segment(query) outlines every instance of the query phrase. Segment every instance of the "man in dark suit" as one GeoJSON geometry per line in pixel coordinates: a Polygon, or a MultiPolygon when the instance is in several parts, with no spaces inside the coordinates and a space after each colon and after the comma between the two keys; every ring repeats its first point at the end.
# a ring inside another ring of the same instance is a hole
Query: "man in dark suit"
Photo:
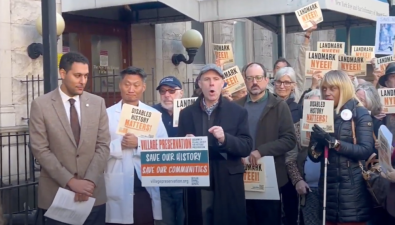
{"type": "MultiPolygon", "coordinates": [[[[88,59],[79,53],[69,52],[62,56],[59,66],[59,73],[62,79],[62,83],[60,87],[34,100],[31,106],[29,129],[32,153],[39,162],[42,168],[39,180],[38,195],[38,207],[42,210],[47,210],[51,205],[59,188],[65,188],[75,193],[75,201],[87,201],[89,196],[95,198],[94,206],[84,225],[105,225],[105,204],[107,200],[103,174],[109,155],[109,147],[110,141],[109,126],[104,99],[98,96],[83,91],[88,78],[89,70],[88,59]]],[[[47,218],[45,225],[60,225],[64,223],[47,218]]]]}
{"type": "Polygon", "coordinates": [[[187,191],[195,191],[197,198],[197,205],[188,205],[188,213],[189,217],[188,224],[211,225],[247,225],[244,185],[243,179],[244,167],[241,158],[249,155],[252,149],[252,139],[249,133],[248,120],[247,122],[248,114],[245,109],[232,102],[222,97],[221,93],[224,86],[224,75],[222,70],[214,64],[210,64],[203,67],[198,77],[198,84],[202,92],[195,103],[187,107],[181,111],[179,119],[178,137],[193,136],[207,136],[209,148],[210,180],[210,186],[205,188],[192,188],[187,191]]]}

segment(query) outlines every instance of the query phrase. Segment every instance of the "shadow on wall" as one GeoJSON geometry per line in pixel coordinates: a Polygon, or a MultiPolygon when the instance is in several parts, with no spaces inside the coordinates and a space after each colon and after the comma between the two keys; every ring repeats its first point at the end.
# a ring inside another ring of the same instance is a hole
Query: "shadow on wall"
{"type": "Polygon", "coordinates": [[[0,225],[3,225],[4,223],[3,214],[2,210],[1,199],[0,200],[0,225]]]}

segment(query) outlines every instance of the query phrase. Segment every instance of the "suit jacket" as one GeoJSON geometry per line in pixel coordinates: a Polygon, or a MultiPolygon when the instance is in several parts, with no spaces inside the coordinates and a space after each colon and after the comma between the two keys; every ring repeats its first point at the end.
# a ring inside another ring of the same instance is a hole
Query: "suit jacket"
{"type": "Polygon", "coordinates": [[[39,179],[38,196],[38,207],[44,209],[48,209],[54,199],[59,187],[68,189],[67,184],[71,178],[85,179],[93,182],[96,186],[93,195],[96,200],[95,206],[106,203],[106,193],[103,175],[109,155],[109,149],[110,139],[108,120],[104,99],[98,96],[85,92],[80,96],[81,118],[81,134],[78,147],[73,135],[68,117],[60,95],[59,88],[36,99],[31,103],[31,108],[29,128],[31,147],[32,153],[39,162],[42,168],[39,179]]]}
{"type": "MultiPolygon", "coordinates": [[[[268,98],[268,102],[261,115],[258,123],[255,140],[256,149],[260,152],[261,156],[273,156],[275,164],[278,186],[280,188],[288,182],[288,176],[285,163],[285,154],[293,149],[296,145],[296,136],[292,116],[289,108],[286,102],[278,98],[269,92],[268,98]]],[[[244,107],[247,97],[247,96],[234,102],[244,107]]]]}

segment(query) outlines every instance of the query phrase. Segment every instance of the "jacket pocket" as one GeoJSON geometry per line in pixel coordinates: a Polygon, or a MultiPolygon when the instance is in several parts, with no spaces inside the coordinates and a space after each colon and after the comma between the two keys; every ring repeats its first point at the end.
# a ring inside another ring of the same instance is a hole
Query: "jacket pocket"
{"type": "Polygon", "coordinates": [[[107,199],[110,201],[120,201],[123,199],[124,195],[124,174],[122,173],[105,173],[104,176],[106,189],[107,199]]]}

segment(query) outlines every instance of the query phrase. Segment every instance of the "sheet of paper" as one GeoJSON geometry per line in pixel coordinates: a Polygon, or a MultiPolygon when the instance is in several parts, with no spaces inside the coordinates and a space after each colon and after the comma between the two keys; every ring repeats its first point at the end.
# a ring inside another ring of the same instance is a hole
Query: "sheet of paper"
{"type": "Polygon", "coordinates": [[[61,188],[59,188],[54,200],[52,204],[46,212],[44,216],[52,219],[57,221],[73,225],[83,225],[83,224],[89,215],[93,207],[95,202],[95,198],[89,198],[89,200],[84,202],[74,202],[75,193],[71,191],[61,188]]]}
{"type": "Polygon", "coordinates": [[[266,177],[266,181],[265,192],[261,192],[245,191],[245,195],[246,199],[265,200],[280,200],[280,198],[277,180],[275,167],[274,158],[273,156],[266,156],[259,160],[263,160],[264,168],[266,177]]]}

